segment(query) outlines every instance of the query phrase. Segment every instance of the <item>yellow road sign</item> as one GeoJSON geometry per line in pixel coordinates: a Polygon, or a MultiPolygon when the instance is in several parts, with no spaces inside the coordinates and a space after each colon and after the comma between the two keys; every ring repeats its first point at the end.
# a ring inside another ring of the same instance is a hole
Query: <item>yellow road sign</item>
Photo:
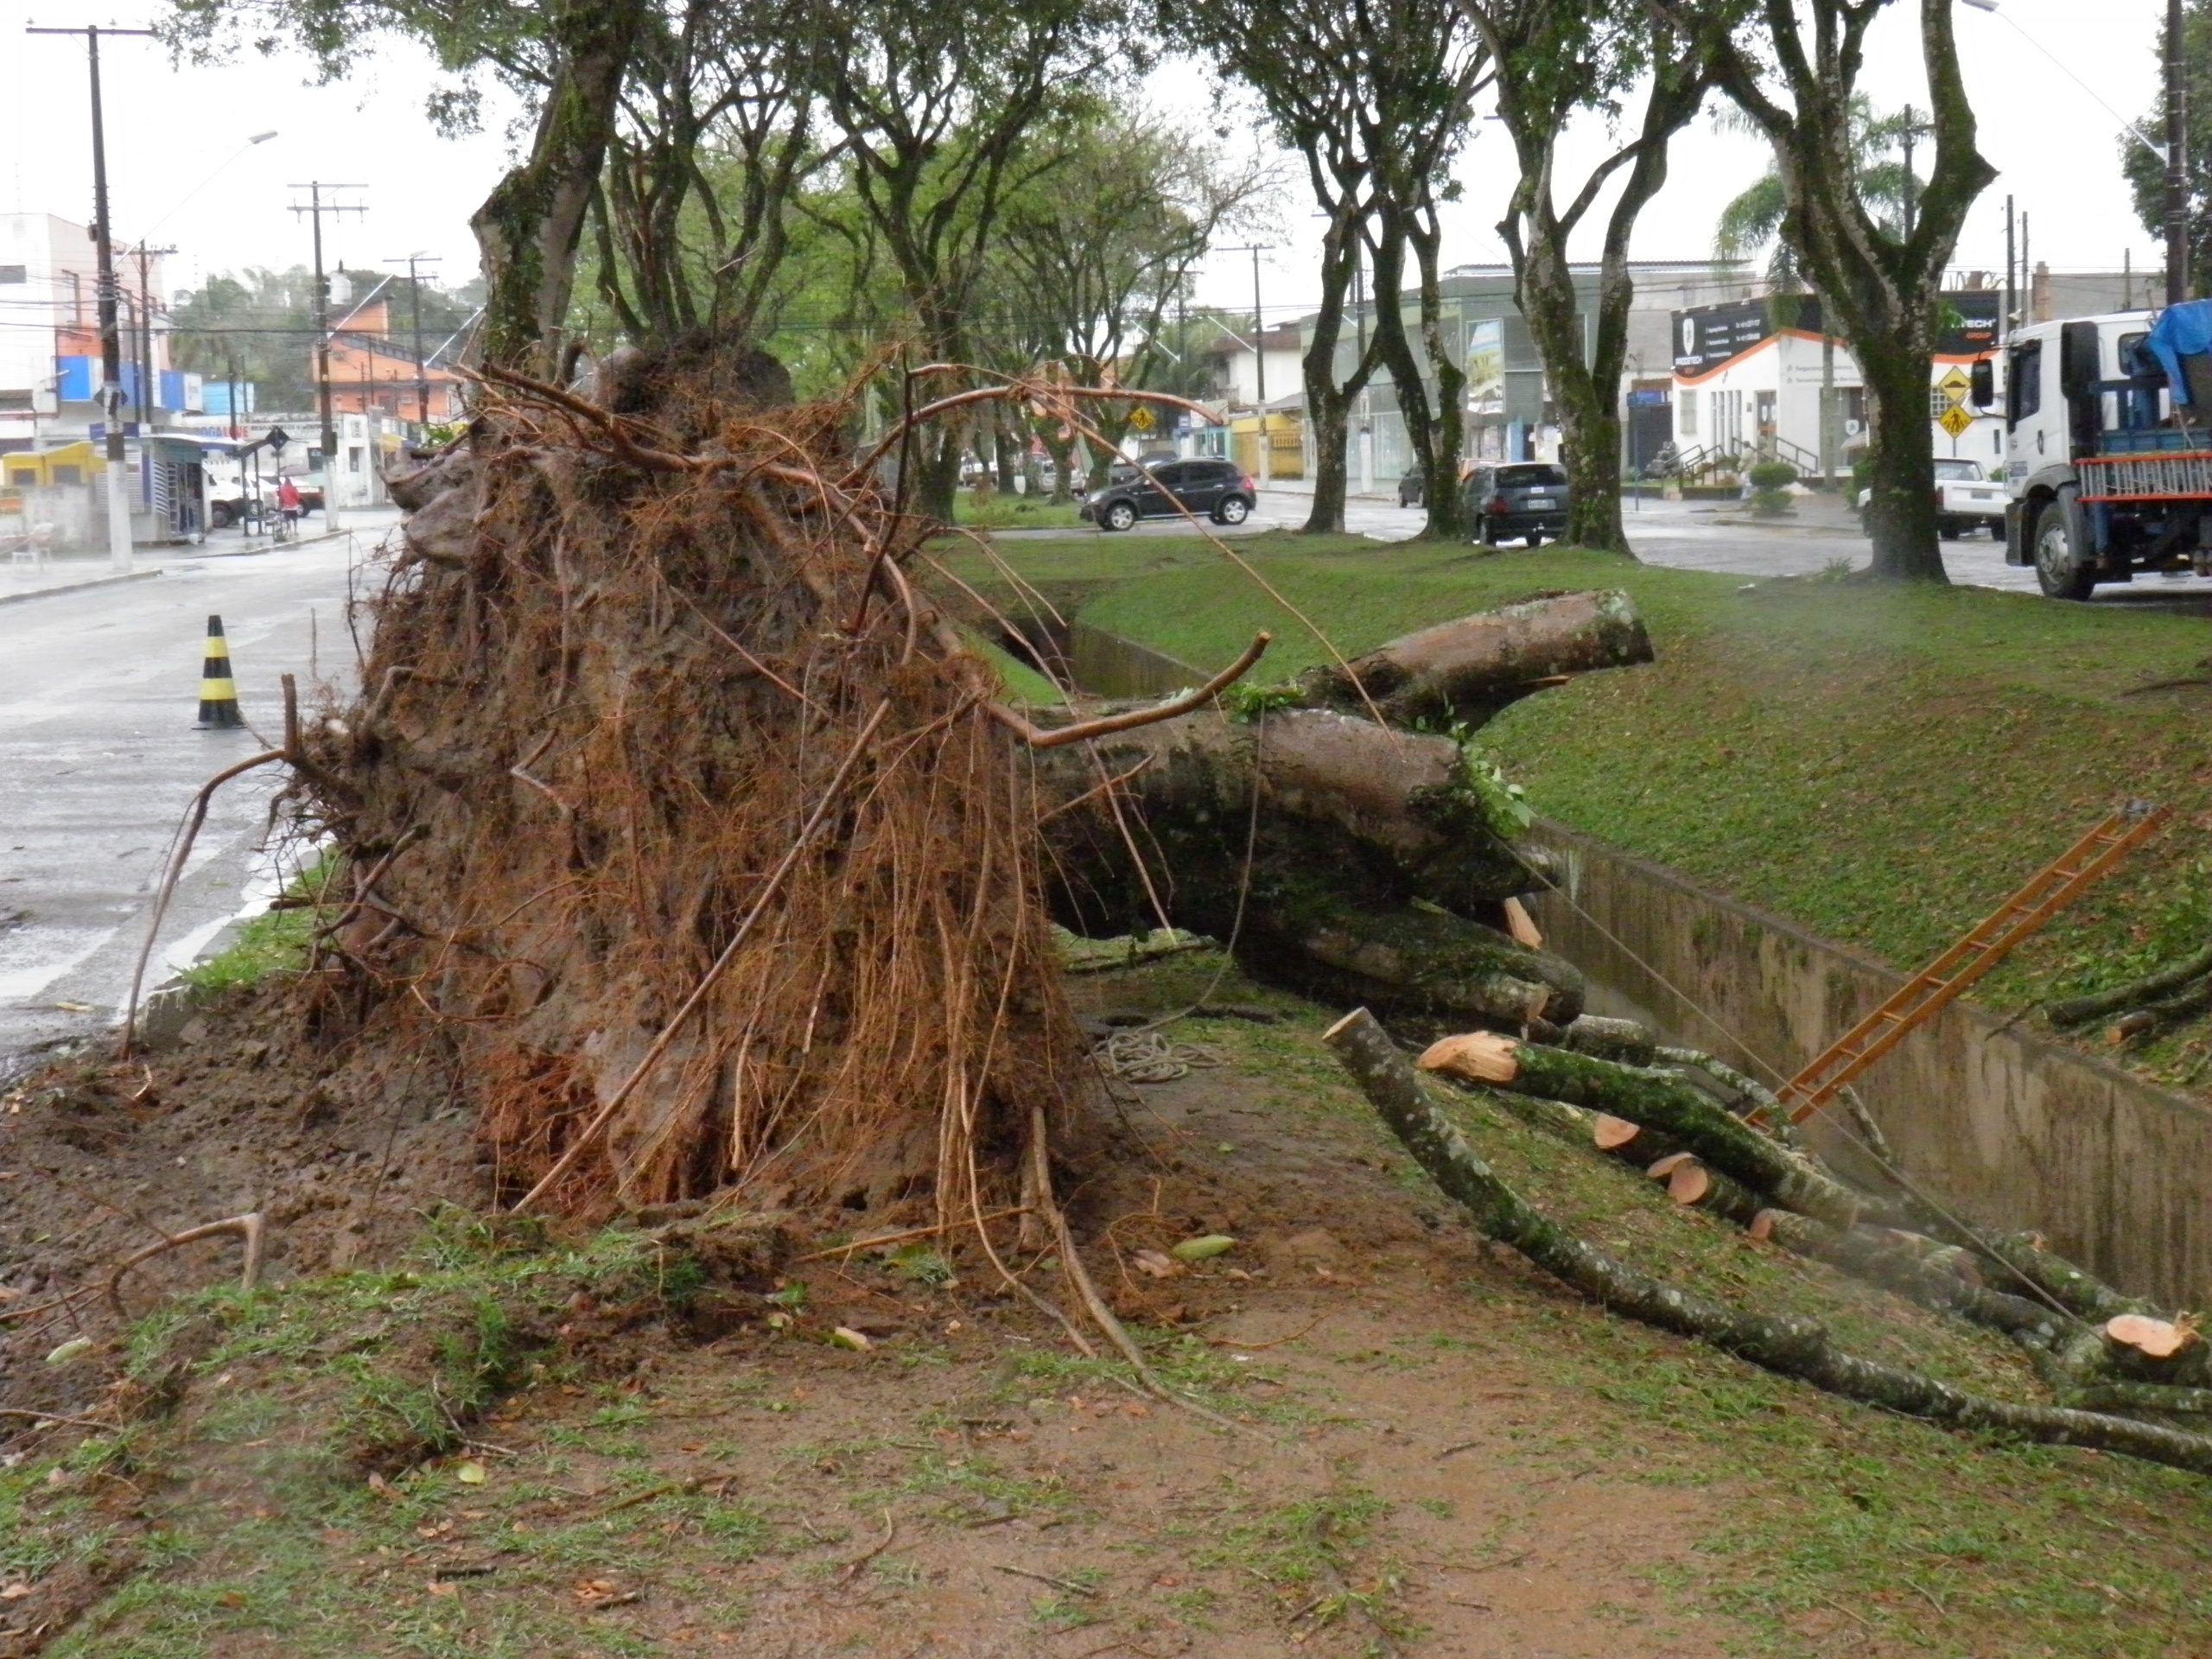
{"type": "Polygon", "coordinates": [[[1970,378],[1956,365],[1953,365],[1945,375],[1937,381],[1937,388],[1945,393],[1949,402],[1955,407],[1964,406],[1971,389],[1970,378]]]}
{"type": "Polygon", "coordinates": [[[1154,418],[1150,408],[1141,404],[1133,410],[1129,420],[1129,425],[1139,433],[1149,433],[1154,425],[1154,418]]]}
{"type": "Polygon", "coordinates": [[[1974,417],[1963,406],[1955,404],[1939,417],[1939,423],[1954,440],[1961,435],[1972,424],[1974,417]]]}

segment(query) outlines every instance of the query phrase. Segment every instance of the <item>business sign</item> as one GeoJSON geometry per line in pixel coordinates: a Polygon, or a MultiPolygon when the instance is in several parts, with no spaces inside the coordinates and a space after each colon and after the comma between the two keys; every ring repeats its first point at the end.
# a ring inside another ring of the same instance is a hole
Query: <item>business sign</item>
{"type": "Polygon", "coordinates": [[[1497,318],[1471,320],[1465,333],[1465,357],[1466,391],[1471,406],[1484,399],[1498,400],[1502,396],[1504,372],[1503,358],[1503,320],[1497,318]]]}
{"type": "MultiPolygon", "coordinates": [[[[1678,378],[1694,378],[1711,372],[1780,332],[1791,331],[1818,336],[1823,329],[1821,301],[1813,295],[1783,295],[1691,308],[1674,314],[1674,368],[1678,378]]],[[[1998,340],[2001,295],[1991,290],[1958,290],[1939,295],[1940,317],[1934,350],[1939,357],[1972,357],[1994,351],[1998,340]]]]}

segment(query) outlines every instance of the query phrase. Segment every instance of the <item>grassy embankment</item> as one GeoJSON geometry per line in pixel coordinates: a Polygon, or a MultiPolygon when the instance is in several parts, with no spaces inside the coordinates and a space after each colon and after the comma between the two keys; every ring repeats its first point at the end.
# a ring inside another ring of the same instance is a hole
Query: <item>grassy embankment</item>
{"type": "MultiPolygon", "coordinates": [[[[2068,605],[1971,588],[1905,592],[1815,579],[1762,582],[1644,566],[1572,549],[1474,555],[1462,545],[1268,536],[1240,539],[1238,550],[1347,654],[1418,626],[1546,591],[1615,585],[1630,591],[1649,623],[1660,659],[1652,668],[1588,677],[1510,709],[1482,734],[1543,812],[1902,965],[1928,959],[2120,801],[2142,797],[2174,808],[2172,827],[1978,988],[1976,1000],[1999,1008],[2119,982],[2202,943],[2212,925],[2201,831],[2212,825],[2212,776],[2202,735],[2212,694],[2202,683],[2212,636],[2196,618],[2068,605]]],[[[1001,546],[1010,565],[1084,620],[1201,665],[1230,660],[1259,626],[1277,633],[1262,675],[1282,677],[1325,655],[1312,632],[1210,548],[1160,541],[1144,549],[1078,542],[1001,546]]],[[[2130,1058],[2169,1082],[2201,1082],[2212,1046],[2187,1029],[2130,1058]]],[[[987,582],[982,560],[969,556],[963,574],[987,582]]]]}

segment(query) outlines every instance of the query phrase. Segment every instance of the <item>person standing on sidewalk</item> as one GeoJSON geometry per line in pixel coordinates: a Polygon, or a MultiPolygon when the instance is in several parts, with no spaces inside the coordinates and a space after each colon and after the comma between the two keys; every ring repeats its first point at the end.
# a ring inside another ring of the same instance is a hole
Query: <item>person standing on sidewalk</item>
{"type": "Polygon", "coordinates": [[[279,480],[276,490],[276,502],[289,537],[295,530],[300,516],[302,505],[301,493],[292,478],[283,477],[279,480]]]}

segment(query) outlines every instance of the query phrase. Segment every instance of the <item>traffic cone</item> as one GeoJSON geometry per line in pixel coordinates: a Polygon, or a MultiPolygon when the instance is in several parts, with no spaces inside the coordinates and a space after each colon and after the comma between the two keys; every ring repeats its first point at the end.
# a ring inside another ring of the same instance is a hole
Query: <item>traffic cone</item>
{"type": "Polygon", "coordinates": [[[239,728],[243,724],[220,616],[211,614],[208,619],[198,725],[204,729],[239,728]]]}

